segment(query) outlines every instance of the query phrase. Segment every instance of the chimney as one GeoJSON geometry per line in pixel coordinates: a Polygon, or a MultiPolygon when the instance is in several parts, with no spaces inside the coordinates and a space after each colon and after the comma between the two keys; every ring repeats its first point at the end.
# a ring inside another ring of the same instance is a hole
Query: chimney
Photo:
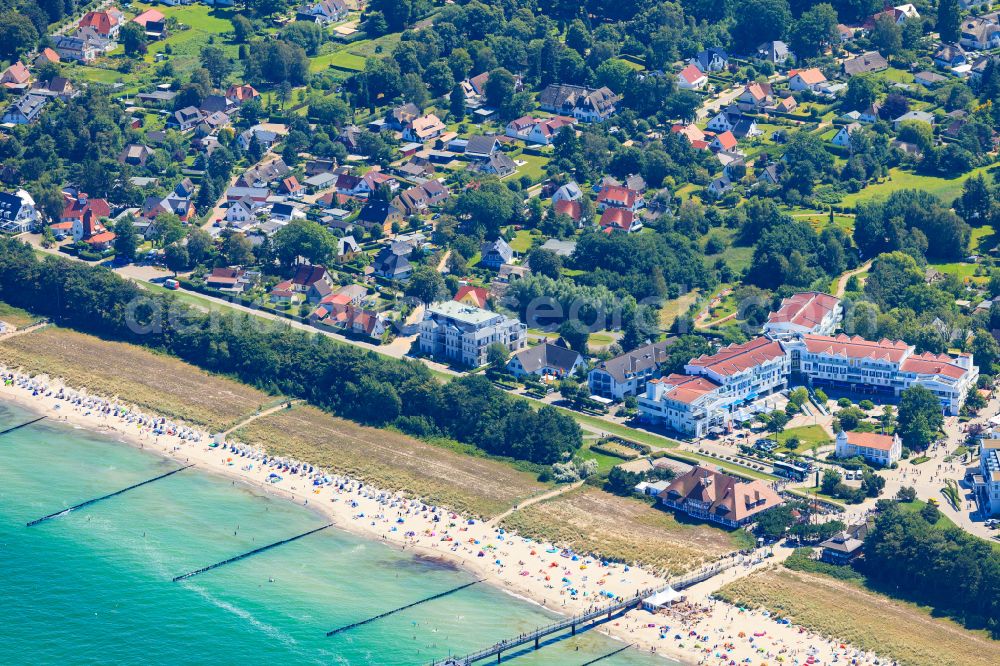
{"type": "Polygon", "coordinates": [[[83,239],[88,239],[94,235],[93,220],[93,212],[89,207],[84,213],[82,218],[83,234],[83,239]]]}

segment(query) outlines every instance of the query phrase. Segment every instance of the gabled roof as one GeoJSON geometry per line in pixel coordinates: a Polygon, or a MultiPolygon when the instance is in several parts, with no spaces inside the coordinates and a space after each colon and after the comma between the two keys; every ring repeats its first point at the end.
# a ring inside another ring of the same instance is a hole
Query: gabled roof
{"type": "Polygon", "coordinates": [[[659,383],[672,387],[663,394],[666,398],[685,404],[690,404],[720,388],[720,385],[705,377],[679,374],[672,374],[663,378],[651,380],[651,383],[659,383]]]}
{"type": "Polygon", "coordinates": [[[297,269],[292,281],[293,284],[308,287],[323,279],[327,273],[326,268],[320,265],[300,265],[297,269]]]}
{"type": "Polygon", "coordinates": [[[164,14],[156,9],[151,8],[146,10],[134,18],[133,22],[145,27],[148,22],[155,22],[153,23],[163,22],[165,18],[164,14]]]}
{"type": "Polygon", "coordinates": [[[909,350],[908,345],[904,342],[885,339],[877,342],[866,340],[859,336],[850,337],[845,334],[841,334],[835,337],[810,334],[804,334],[802,339],[809,353],[842,356],[847,358],[881,360],[898,363],[905,358],[909,350]]]}
{"type": "Polygon", "coordinates": [[[820,323],[839,306],[840,302],[836,297],[820,292],[811,291],[799,293],[783,300],[778,310],[771,313],[768,318],[768,324],[790,323],[808,328],[812,328],[820,323]]]}
{"type": "Polygon", "coordinates": [[[633,211],[624,208],[608,207],[602,214],[600,220],[600,225],[608,230],[619,229],[629,232],[635,222],[635,216],[633,211]]]}
{"type": "Polygon", "coordinates": [[[582,206],[579,200],[574,200],[560,199],[554,203],[554,209],[557,214],[564,214],[568,216],[574,221],[578,222],[582,215],[582,206]]]}
{"type": "Polygon", "coordinates": [[[659,498],[679,502],[685,500],[693,500],[708,505],[708,513],[737,522],[782,504],[783,500],[771,487],[759,480],[746,481],[697,465],[687,473],[674,479],[666,489],[660,493],[659,498]]]}
{"type": "Polygon", "coordinates": [[[629,375],[643,372],[667,360],[667,348],[673,341],[665,341],[646,345],[600,363],[597,367],[612,376],[616,382],[625,382],[629,375]]]}
{"type": "Polygon", "coordinates": [[[99,34],[104,36],[108,36],[114,27],[118,25],[119,21],[115,15],[107,11],[90,11],[85,14],[78,24],[80,28],[91,27],[99,34]]]}
{"type": "Polygon", "coordinates": [[[706,78],[705,74],[696,66],[693,64],[689,64],[679,72],[679,78],[685,81],[690,85],[694,84],[700,79],[706,78]]]}
{"type": "Polygon", "coordinates": [[[793,70],[789,73],[791,78],[797,77],[808,85],[815,85],[826,81],[827,79],[819,69],[814,67],[800,70],[793,70]]]}
{"type": "Polygon", "coordinates": [[[732,131],[727,130],[715,136],[715,142],[720,146],[722,150],[731,151],[736,149],[738,145],[738,141],[732,131]]]}
{"type": "Polygon", "coordinates": [[[547,367],[556,369],[565,374],[569,373],[582,358],[578,352],[555,344],[545,342],[541,344],[523,349],[512,355],[519,360],[525,372],[533,373],[547,367]]]}
{"type": "Polygon", "coordinates": [[[731,376],[785,356],[785,352],[779,343],[764,337],[759,337],[742,344],[734,344],[723,348],[711,355],[704,355],[690,361],[686,366],[709,370],[721,376],[731,376]]]}
{"type": "Polygon", "coordinates": [[[847,431],[845,431],[847,441],[850,445],[884,451],[890,451],[894,444],[894,437],[875,433],[847,431]]]}
{"type": "Polygon", "coordinates": [[[487,300],[488,292],[485,288],[465,285],[458,290],[453,300],[463,302],[467,297],[471,297],[474,301],[474,305],[481,308],[485,308],[487,300]]]}

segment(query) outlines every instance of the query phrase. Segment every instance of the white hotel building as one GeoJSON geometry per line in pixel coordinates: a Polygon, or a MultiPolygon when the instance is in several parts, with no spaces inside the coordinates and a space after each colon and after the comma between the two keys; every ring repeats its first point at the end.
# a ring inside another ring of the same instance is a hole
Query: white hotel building
{"type": "Polygon", "coordinates": [[[979,510],[982,515],[995,516],[1000,515],[1000,440],[994,439],[983,439],[980,444],[980,468],[978,474],[972,474],[973,485],[979,510]]]}
{"type": "Polygon", "coordinates": [[[747,405],[759,398],[786,387],[789,360],[779,342],[760,337],[739,345],[730,345],[709,356],[704,356],[694,359],[686,365],[684,375],[675,374],[647,383],[645,395],[639,397],[639,410],[644,419],[696,437],[705,436],[712,428],[724,428],[734,421],[742,421],[751,418],[754,412],[747,405]]]}
{"type": "Polygon", "coordinates": [[[902,391],[914,385],[923,385],[940,400],[944,413],[952,415],[958,414],[970,390],[974,390],[979,374],[971,355],[951,356],[915,353],[914,348],[901,341],[869,341],[857,336],[830,336],[841,316],[840,301],[831,296],[809,291],[784,300],[779,310],[771,315],[765,329],[770,337],[760,337],[740,345],[730,345],[712,355],[695,358],[685,366],[685,373],[650,380],[638,401],[641,418],[694,437],[703,437],[716,428],[725,430],[731,423],[747,420],[757,411],[751,403],[761,397],[785,388],[790,374],[797,374],[809,384],[830,386],[850,391],[898,397],[902,391]]]}
{"type": "Polygon", "coordinates": [[[957,415],[970,390],[974,390],[979,374],[971,355],[950,356],[927,353],[917,354],[914,348],[901,341],[869,341],[857,336],[852,337],[842,334],[835,337],[807,334],[783,343],[789,354],[792,372],[799,372],[813,385],[827,385],[852,391],[897,396],[912,385],[923,385],[939,399],[946,414],[957,415]]]}

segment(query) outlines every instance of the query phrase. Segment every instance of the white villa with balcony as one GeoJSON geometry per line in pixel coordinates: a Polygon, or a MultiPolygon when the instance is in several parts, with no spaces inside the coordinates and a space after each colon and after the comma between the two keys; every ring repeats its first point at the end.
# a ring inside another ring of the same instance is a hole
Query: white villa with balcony
{"type": "Polygon", "coordinates": [[[512,353],[525,347],[527,326],[519,321],[494,312],[455,301],[446,301],[427,306],[424,319],[419,326],[419,345],[422,353],[456,362],[469,367],[479,367],[486,364],[487,348],[494,343],[501,343],[512,353]]]}

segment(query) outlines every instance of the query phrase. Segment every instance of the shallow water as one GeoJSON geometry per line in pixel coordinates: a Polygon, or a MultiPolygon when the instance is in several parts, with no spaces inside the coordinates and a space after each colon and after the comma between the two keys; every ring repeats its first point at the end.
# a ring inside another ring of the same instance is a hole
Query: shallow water
{"type": "MultiPolygon", "coordinates": [[[[324,524],[323,518],[297,505],[263,495],[246,486],[195,470],[188,470],[28,529],[27,521],[174,469],[177,464],[90,432],[44,421],[0,437],[0,664],[152,663],[337,664],[423,664],[454,653],[462,654],[557,619],[545,610],[483,584],[327,639],[324,632],[472,581],[472,576],[333,528],[176,584],[172,577],[324,524]]],[[[509,661],[527,665],[582,664],[624,646],[591,630],[509,661]]],[[[612,666],[671,665],[666,659],[629,651],[600,662],[612,666]]],[[[0,402],[0,430],[32,418],[31,412],[0,402]]]]}

